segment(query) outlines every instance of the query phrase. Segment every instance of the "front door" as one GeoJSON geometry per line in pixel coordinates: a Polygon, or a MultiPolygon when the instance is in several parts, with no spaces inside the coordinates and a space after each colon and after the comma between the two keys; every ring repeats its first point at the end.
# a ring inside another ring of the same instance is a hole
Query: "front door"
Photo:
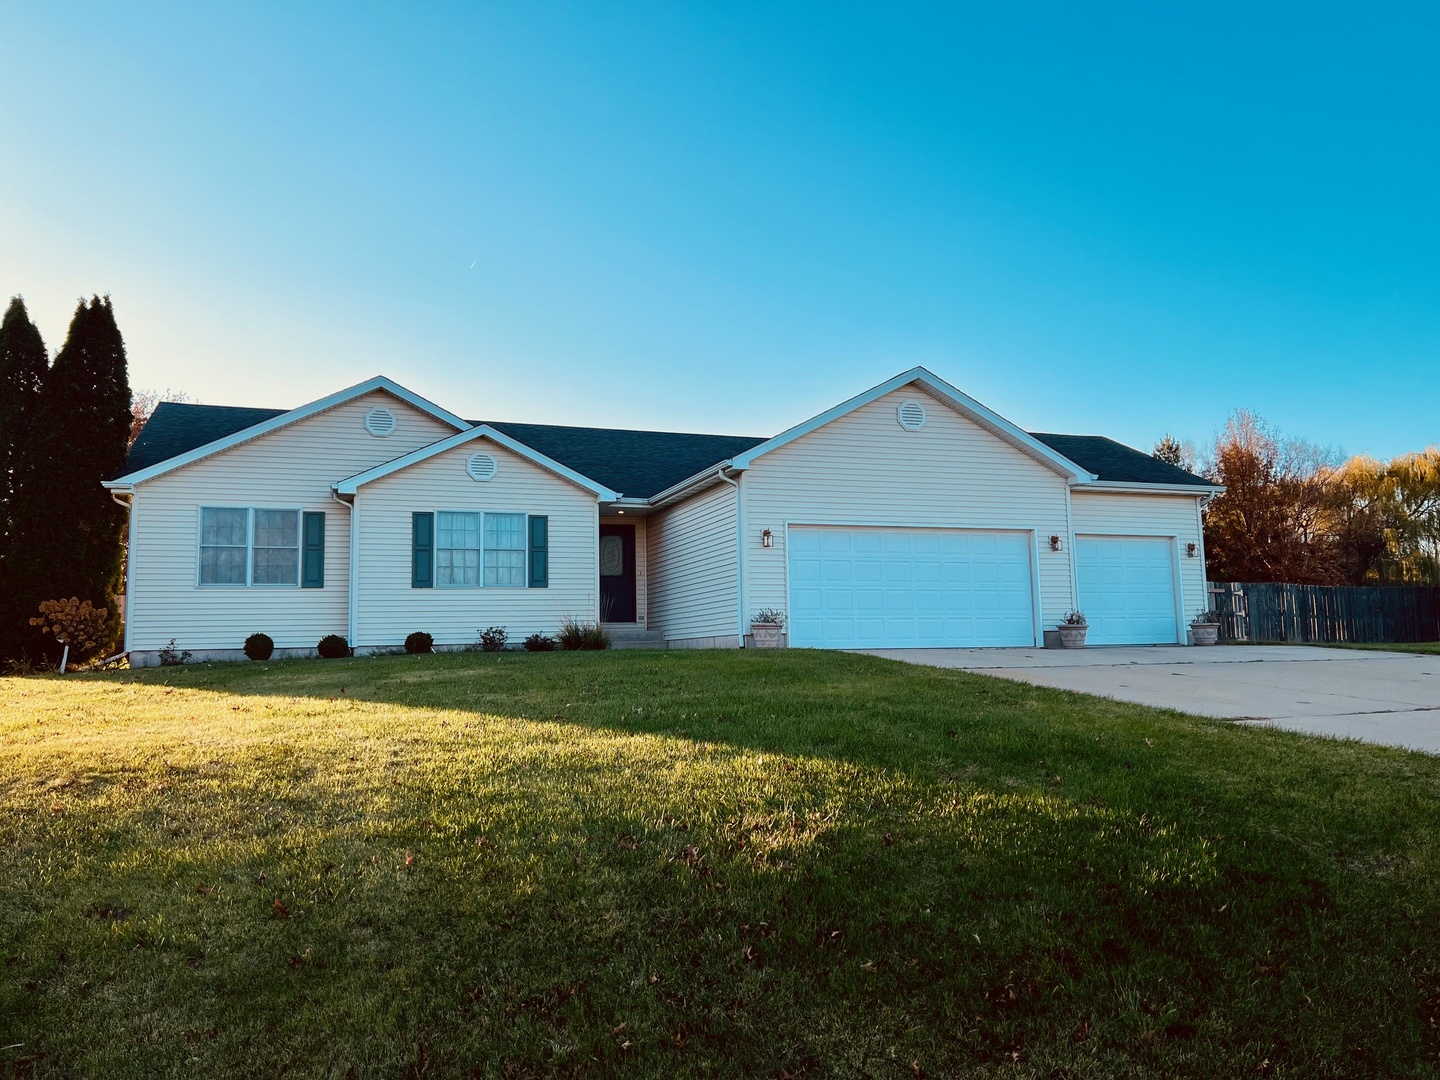
{"type": "Polygon", "coordinates": [[[636,559],[635,528],[634,524],[601,524],[599,528],[599,568],[601,588],[601,618],[603,622],[636,623],[636,559]]]}

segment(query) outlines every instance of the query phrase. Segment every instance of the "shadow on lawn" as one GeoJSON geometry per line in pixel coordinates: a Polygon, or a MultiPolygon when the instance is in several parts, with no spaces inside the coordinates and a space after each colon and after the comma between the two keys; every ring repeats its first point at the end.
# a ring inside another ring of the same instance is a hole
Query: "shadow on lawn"
{"type": "MultiPolygon", "coordinates": [[[[979,1062],[1062,1066],[1083,1060],[1214,1074],[1281,1066],[1361,1073],[1434,1054],[1422,974],[1438,957],[1423,926],[1436,907],[1433,885],[1347,871],[1337,851],[1383,852],[1401,841],[1392,806],[1360,804],[1317,822],[1321,762],[1377,769],[1385,753],[1351,759],[1349,750],[985,678],[858,657],[795,653],[400,658],[146,671],[107,683],[175,686],[181,704],[213,692],[249,697],[258,738],[219,755],[166,762],[166,800],[190,806],[193,820],[167,839],[165,810],[142,799],[109,807],[109,865],[174,848],[189,878],[223,886],[266,932],[233,959],[173,974],[191,995],[230,984],[237,999],[269,1001],[268,1022],[302,1043],[316,1016],[352,1000],[393,995],[396,979],[429,987],[401,1011],[432,1065],[462,1063],[500,1044],[528,1069],[640,1057],[658,1074],[709,1053],[735,1071],[834,1072],[842,1061],[880,1061],[897,1047],[939,1073],[979,1062]],[[276,813],[240,829],[205,794],[225,785],[244,787],[276,813]],[[355,737],[300,753],[269,734],[305,723],[347,725],[355,737]],[[306,947],[330,966],[322,979],[309,960],[266,979],[306,947]],[[350,700],[395,708],[383,714],[339,713],[350,700]],[[284,1016],[299,983],[314,1005],[284,1016]],[[1303,746],[1288,765],[1267,750],[1303,746]],[[302,821],[313,839],[287,847],[302,821]],[[293,918],[270,918],[281,897],[293,918]]],[[[132,907],[157,871],[143,860],[104,897],[65,899],[55,941],[84,924],[83,904],[132,907]]],[[[204,937],[203,903],[190,895],[170,917],[172,950],[204,937]]],[[[349,1028],[329,1043],[363,1052],[349,1028]]],[[[148,933],[139,917],[118,933],[148,933]]]]}

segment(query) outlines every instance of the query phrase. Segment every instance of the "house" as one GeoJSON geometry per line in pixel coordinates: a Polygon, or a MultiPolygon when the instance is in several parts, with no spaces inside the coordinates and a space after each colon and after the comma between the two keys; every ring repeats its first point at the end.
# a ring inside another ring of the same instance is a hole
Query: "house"
{"type": "Polygon", "coordinates": [[[343,634],[360,652],[398,646],[412,630],[432,633],[437,645],[467,645],[487,625],[505,626],[512,641],[555,630],[565,618],[594,621],[668,647],[741,647],[755,612],[768,608],[785,613],[790,645],[823,648],[1034,646],[1070,609],[1088,614],[1091,644],[1185,643],[1188,618],[1208,606],[1200,509],[1218,489],[1205,480],[1103,437],[1028,433],[922,368],[911,369],[770,439],[465,420],[382,376],[289,411],[166,403],[159,406],[134,445],[124,474],[105,484],[130,510],[125,646],[134,665],[152,664],[169,641],[203,659],[239,658],[244,637],[263,630],[284,654],[311,654],[322,635],[343,634]]]}

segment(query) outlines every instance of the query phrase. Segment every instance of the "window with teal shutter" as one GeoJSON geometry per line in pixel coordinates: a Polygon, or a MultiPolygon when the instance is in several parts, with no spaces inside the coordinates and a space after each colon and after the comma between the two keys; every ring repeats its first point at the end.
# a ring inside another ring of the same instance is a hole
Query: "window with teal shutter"
{"type": "Polygon", "coordinates": [[[412,516],[412,588],[434,588],[434,513],[415,512],[412,516]]]}
{"type": "Polygon", "coordinates": [[[302,583],[303,588],[324,588],[325,512],[304,512],[303,516],[302,583]]]}
{"type": "Polygon", "coordinates": [[[548,588],[548,516],[529,516],[529,544],[528,559],[529,565],[528,584],[530,588],[548,588]]]}

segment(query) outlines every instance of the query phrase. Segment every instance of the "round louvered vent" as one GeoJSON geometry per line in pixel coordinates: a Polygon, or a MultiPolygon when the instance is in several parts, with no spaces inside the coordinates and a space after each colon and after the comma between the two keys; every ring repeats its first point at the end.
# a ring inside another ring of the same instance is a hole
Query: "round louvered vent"
{"type": "Polygon", "coordinates": [[[926,423],[926,413],[923,405],[919,402],[911,400],[906,400],[897,407],[897,418],[901,427],[910,431],[919,431],[926,423]]]}
{"type": "Polygon", "coordinates": [[[491,480],[496,474],[498,467],[495,458],[488,454],[476,453],[467,460],[466,471],[474,481],[483,482],[491,480]]]}
{"type": "Polygon", "coordinates": [[[364,419],[364,426],[367,432],[376,438],[386,438],[395,431],[397,424],[395,415],[388,409],[381,407],[375,407],[366,413],[364,419]]]}

